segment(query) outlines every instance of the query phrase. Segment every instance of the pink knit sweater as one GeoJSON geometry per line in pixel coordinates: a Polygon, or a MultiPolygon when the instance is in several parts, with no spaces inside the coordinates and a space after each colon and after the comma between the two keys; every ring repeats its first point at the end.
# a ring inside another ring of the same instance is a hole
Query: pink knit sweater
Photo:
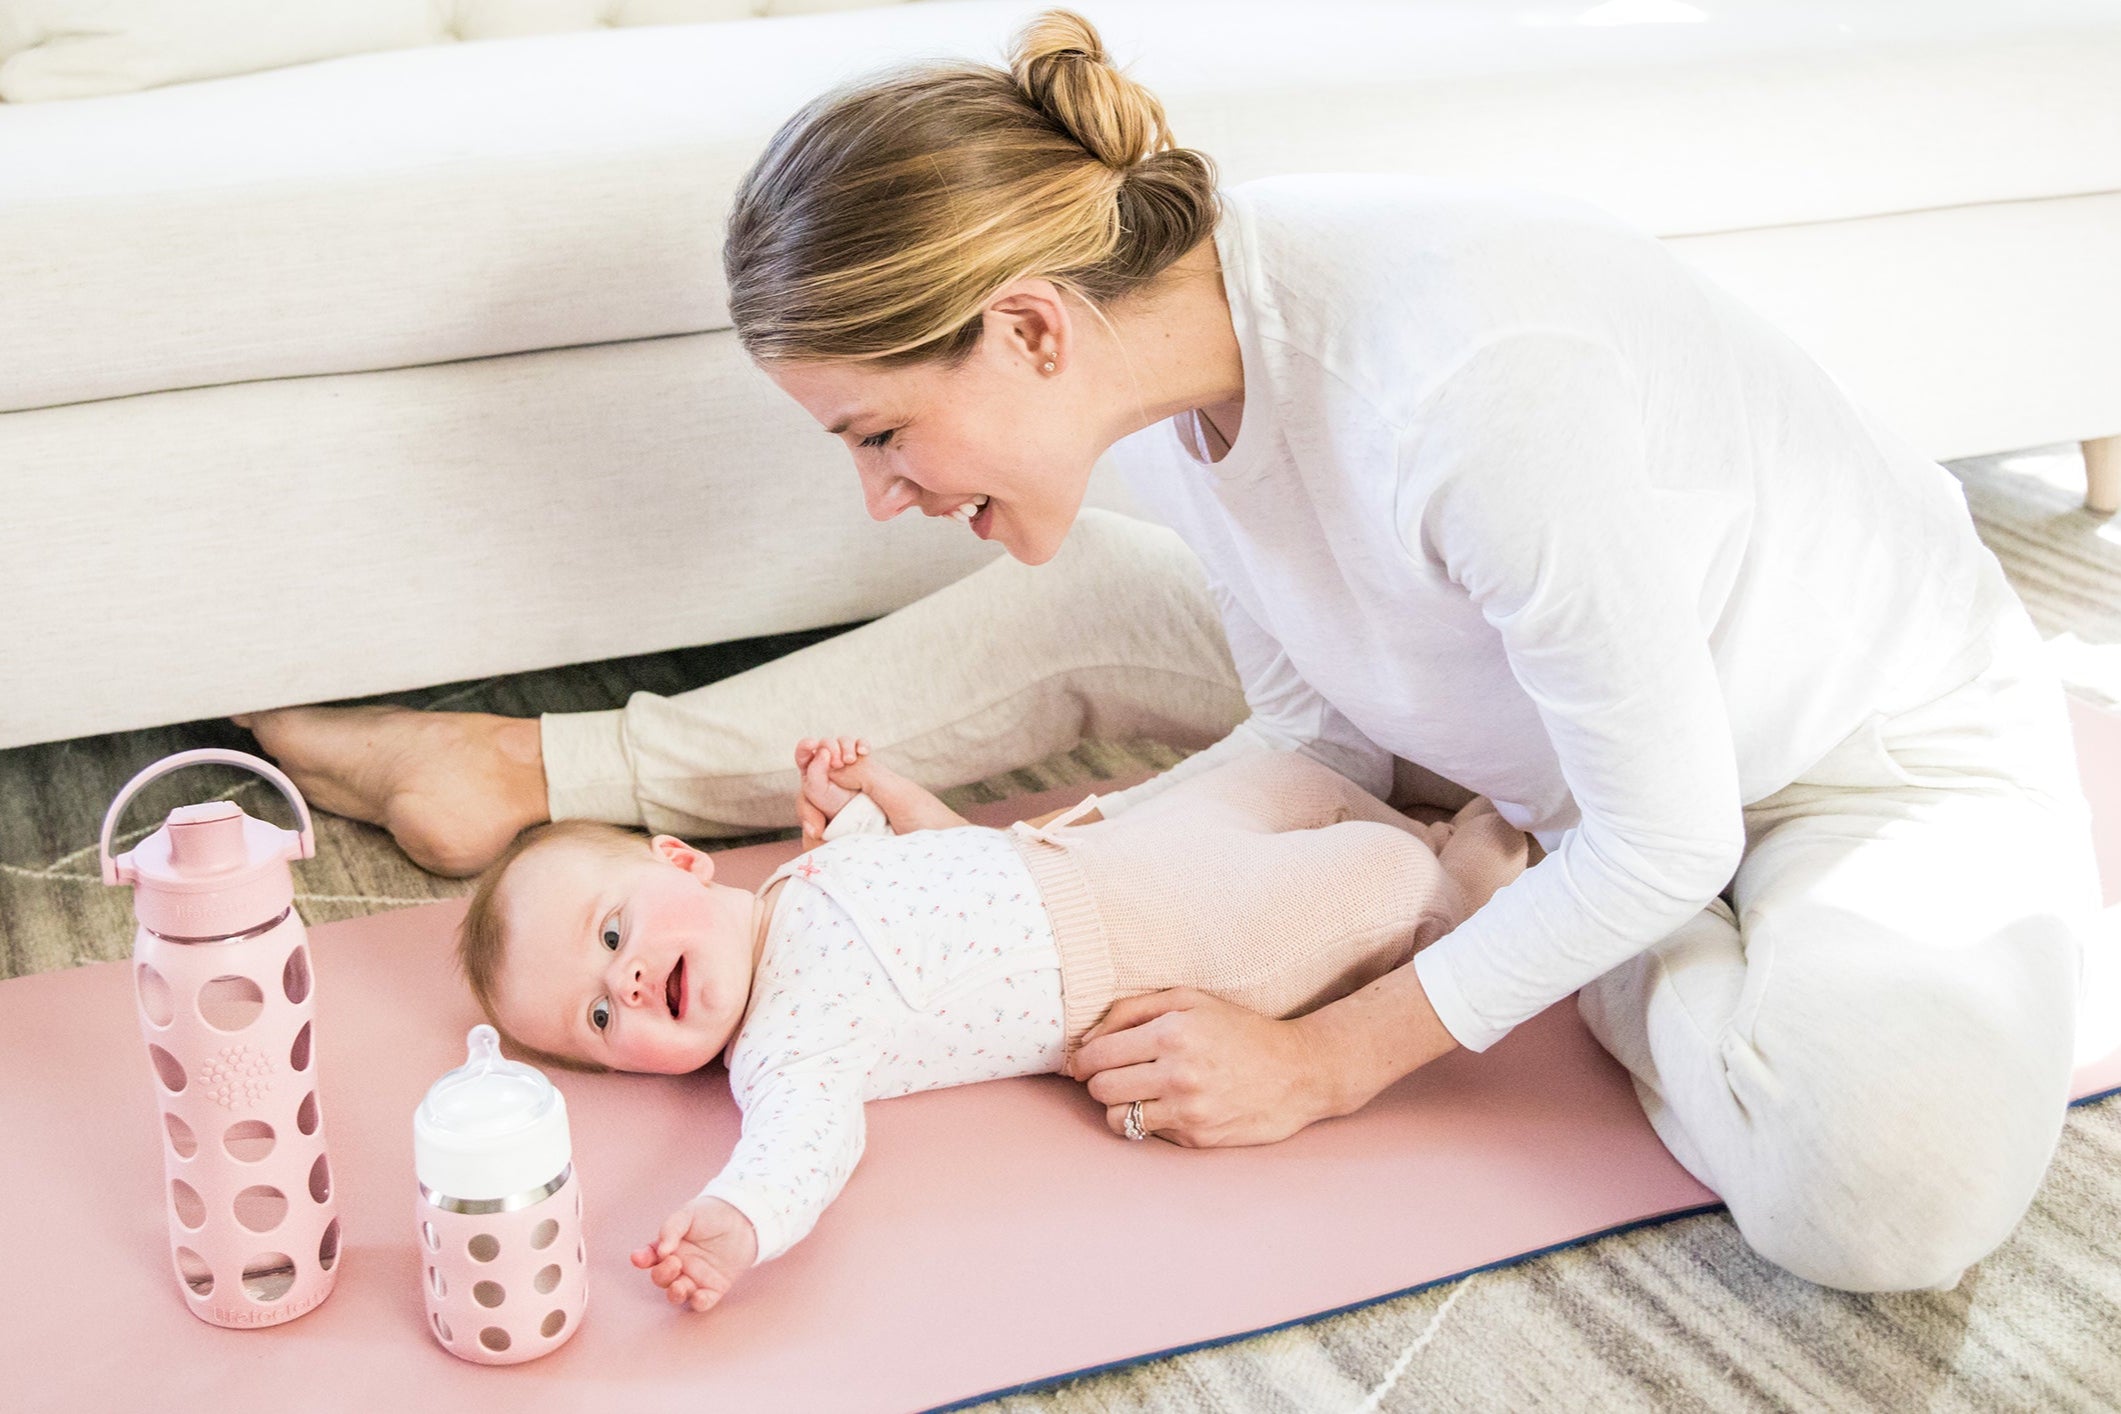
{"type": "Polygon", "coordinates": [[[1502,820],[1483,796],[1448,818],[1427,823],[1396,812],[1329,768],[1295,752],[1247,756],[1179,782],[1108,821],[1014,826],[1014,841],[1039,887],[1061,956],[1067,1054],[1119,998],[1187,985],[1276,1017],[1296,1016],[1359,988],[1456,926],[1527,866],[1528,838],[1502,820]]]}

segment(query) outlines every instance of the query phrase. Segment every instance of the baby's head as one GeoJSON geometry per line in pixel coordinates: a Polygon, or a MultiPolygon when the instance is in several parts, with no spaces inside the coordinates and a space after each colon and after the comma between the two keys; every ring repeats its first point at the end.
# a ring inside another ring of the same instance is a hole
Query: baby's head
{"type": "Polygon", "coordinates": [[[536,826],[522,833],[479,879],[459,932],[459,961],[471,988],[495,1027],[517,1048],[540,1062],[570,1068],[685,1073],[707,1064],[728,1044],[746,1009],[760,944],[760,902],[753,892],[714,882],[712,857],[669,835],[648,836],[602,823],[570,820],[536,826]]]}

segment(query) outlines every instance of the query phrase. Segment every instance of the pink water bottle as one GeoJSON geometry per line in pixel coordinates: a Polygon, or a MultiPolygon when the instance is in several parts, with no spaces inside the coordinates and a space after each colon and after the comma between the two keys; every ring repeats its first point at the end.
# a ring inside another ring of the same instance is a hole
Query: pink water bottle
{"type": "Polygon", "coordinates": [[[133,954],[136,997],[160,1114],[167,1209],[180,1294],[195,1315],[212,1324],[239,1328],[278,1325],[317,1307],[334,1289],[340,1242],[318,1095],[312,974],[304,924],[294,911],[289,861],[314,856],[314,835],[306,804],[291,782],[268,762],[242,752],[202,748],[172,755],[140,772],[119,792],[103,822],[99,854],[105,884],[133,886],[137,929],[133,954]],[[208,762],[255,770],[278,788],[293,806],[300,828],[295,833],[256,819],[227,799],[178,807],[128,854],[111,857],[112,834],[129,801],[150,782],[178,769],[208,762]]]}

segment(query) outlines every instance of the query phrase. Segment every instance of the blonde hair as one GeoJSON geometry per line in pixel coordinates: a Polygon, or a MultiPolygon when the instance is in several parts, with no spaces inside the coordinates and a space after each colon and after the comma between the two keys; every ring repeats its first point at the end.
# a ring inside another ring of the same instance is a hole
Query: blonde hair
{"type": "Polygon", "coordinates": [[[618,859],[635,859],[647,856],[648,837],[640,832],[600,822],[570,819],[543,823],[522,831],[478,878],[458,931],[457,959],[460,970],[486,1017],[515,1052],[534,1064],[584,1072],[605,1072],[609,1067],[551,1053],[525,1043],[513,1035],[500,1018],[495,1003],[500,971],[506,956],[508,940],[503,922],[501,893],[511,866],[534,849],[577,844],[618,859]]]}
{"type": "Polygon", "coordinates": [[[1160,101],[1113,66],[1093,25],[1074,11],[1053,8],[1038,15],[1014,38],[1009,68],[935,61],[896,67],[816,97],[783,125],[743,181],[727,225],[723,254],[732,320],[743,349],[757,361],[872,362],[887,367],[930,361],[955,368],[979,345],[985,306],[997,290],[1022,277],[1042,277],[1082,299],[1095,313],[1141,289],[1214,231],[1220,208],[1215,164],[1205,154],[1173,145],[1160,101]]]}

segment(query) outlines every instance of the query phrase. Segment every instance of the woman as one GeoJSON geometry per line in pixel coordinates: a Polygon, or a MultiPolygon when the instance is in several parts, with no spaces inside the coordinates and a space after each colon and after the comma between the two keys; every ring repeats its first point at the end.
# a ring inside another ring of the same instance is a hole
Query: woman
{"type": "Polygon", "coordinates": [[[1182,991],[1116,1006],[1075,1067],[1111,1119],[1188,1145],[1266,1142],[1342,1113],[1457,1045],[1479,1050],[1571,992],[1677,1159],[1721,1196],[1756,1249],[1810,1280],[1858,1291],[1952,1286],[2024,1213],[2058,1137],[2068,1087],[2080,922],[2097,894],[2060,686],[1948,474],[1875,428],[1790,341],[1642,234],[1583,204],[1523,191],[1378,176],[1283,177],[1218,191],[1210,161],[1171,144],[1157,100],[1114,69],[1080,16],[1051,10],[1020,35],[1010,71],[933,65],[820,97],[783,127],[740,191],[724,250],[736,331],[762,371],[851,449],[872,515],[953,515],[1013,557],[877,623],[679,700],[637,695],[624,710],[522,722],[393,712],[272,714],[255,727],[323,806],[382,820],[441,867],[471,866],[548,810],[695,834],[785,824],[793,783],[778,762],[794,734],[862,730],[931,787],[973,779],[1064,746],[1082,731],[1215,744],[1105,804],[1116,811],[1211,763],[1258,750],[1303,750],[1379,794],[1449,803],[1477,790],[1551,852],[1456,931],[1363,990],[1292,1021],[1182,991]],[[1077,510],[1093,461],[1107,451],[1176,534],[1077,510]]]}

